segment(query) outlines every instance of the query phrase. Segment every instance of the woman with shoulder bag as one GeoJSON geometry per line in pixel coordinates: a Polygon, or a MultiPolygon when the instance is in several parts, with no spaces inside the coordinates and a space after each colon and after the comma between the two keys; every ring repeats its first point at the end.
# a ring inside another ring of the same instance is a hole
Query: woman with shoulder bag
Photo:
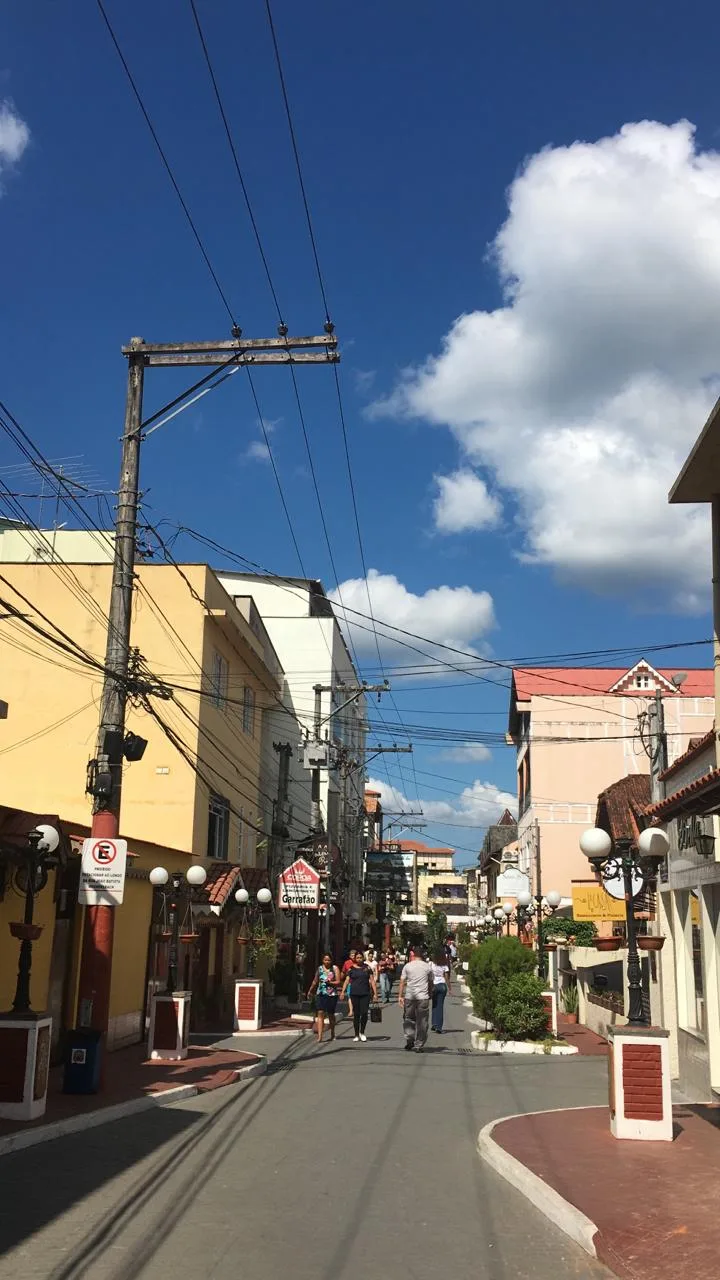
{"type": "Polygon", "coordinates": [[[433,979],[432,1002],[432,1019],[431,1023],[432,1031],[441,1034],[443,1030],[444,1003],[450,988],[450,966],[443,947],[434,956],[432,965],[433,979]]]}
{"type": "Polygon", "coordinates": [[[338,991],[341,979],[338,967],[333,962],[332,958],[329,954],[325,954],[307,994],[309,1000],[316,991],[316,1035],[318,1044],[322,1042],[324,1034],[324,1018],[327,1013],[330,1032],[330,1040],[335,1040],[335,1015],[338,998],[338,991]]]}
{"type": "Polygon", "coordinates": [[[345,978],[341,994],[342,999],[347,988],[351,986],[354,1032],[354,1042],[368,1040],[365,1032],[367,1024],[371,998],[377,1002],[377,987],[373,972],[364,962],[362,952],[356,952],[353,961],[353,966],[345,978]]]}

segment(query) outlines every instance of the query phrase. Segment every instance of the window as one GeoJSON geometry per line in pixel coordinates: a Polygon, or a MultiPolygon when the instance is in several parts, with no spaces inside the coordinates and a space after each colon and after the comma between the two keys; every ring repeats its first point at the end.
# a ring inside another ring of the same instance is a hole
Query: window
{"type": "Polygon", "coordinates": [[[227,799],[215,794],[211,794],[209,801],[208,841],[207,855],[209,859],[224,861],[228,858],[229,822],[229,803],[227,799]]]}
{"type": "Polygon", "coordinates": [[[649,674],[643,674],[637,673],[635,679],[635,687],[639,689],[648,689],[651,687],[649,674]]]}
{"type": "Polygon", "coordinates": [[[247,685],[244,689],[243,704],[243,731],[252,737],[254,735],[255,707],[255,690],[247,685]]]}
{"type": "Polygon", "coordinates": [[[227,660],[219,652],[213,651],[211,678],[211,700],[218,709],[224,709],[227,703],[228,691],[228,679],[229,669],[227,660]]]}

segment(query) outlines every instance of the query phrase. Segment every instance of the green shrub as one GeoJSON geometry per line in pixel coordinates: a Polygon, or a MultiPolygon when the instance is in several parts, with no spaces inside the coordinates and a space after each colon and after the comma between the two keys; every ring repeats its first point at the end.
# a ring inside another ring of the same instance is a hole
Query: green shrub
{"type": "Polygon", "coordinates": [[[462,963],[469,962],[476,948],[476,944],[469,942],[463,942],[458,945],[458,960],[462,963]]]}
{"type": "Polygon", "coordinates": [[[574,936],[578,946],[592,946],[597,930],[595,924],[591,921],[576,921],[571,917],[553,916],[541,922],[542,939],[546,942],[549,937],[567,938],[574,936]]]}
{"type": "Polygon", "coordinates": [[[474,949],[469,962],[468,980],[472,995],[474,1012],[488,1022],[495,1023],[495,1006],[499,985],[502,980],[516,974],[531,974],[535,967],[535,955],[515,937],[505,937],[499,939],[489,938],[474,949]]]}
{"type": "Polygon", "coordinates": [[[499,984],[495,1001],[494,1023],[496,1032],[500,1038],[512,1040],[528,1040],[547,1036],[548,1024],[548,1015],[543,998],[543,983],[531,973],[516,973],[502,979],[499,984]]]}

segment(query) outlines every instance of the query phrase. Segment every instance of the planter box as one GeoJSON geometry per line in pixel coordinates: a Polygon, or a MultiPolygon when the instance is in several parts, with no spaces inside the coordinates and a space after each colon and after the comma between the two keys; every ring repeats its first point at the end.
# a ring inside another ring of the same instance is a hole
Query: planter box
{"type": "MultiPolygon", "coordinates": [[[[471,1038],[472,1048],[479,1052],[493,1054],[503,1054],[546,1055],[546,1049],[542,1043],[535,1042],[488,1040],[481,1032],[471,1031],[471,1038]]],[[[549,1051],[549,1055],[556,1056],[565,1056],[577,1054],[579,1050],[574,1046],[562,1044],[552,1046],[549,1051]]]]}

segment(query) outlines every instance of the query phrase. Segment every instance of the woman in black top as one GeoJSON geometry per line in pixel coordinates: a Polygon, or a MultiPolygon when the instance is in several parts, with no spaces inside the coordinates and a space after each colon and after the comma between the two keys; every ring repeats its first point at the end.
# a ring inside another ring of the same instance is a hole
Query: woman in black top
{"type": "Polygon", "coordinates": [[[365,963],[360,952],[356,952],[353,958],[353,965],[345,979],[341,994],[341,1000],[351,983],[354,1032],[354,1042],[367,1040],[365,1033],[368,1018],[371,996],[373,1000],[377,1000],[377,990],[375,978],[372,971],[365,963]]]}

